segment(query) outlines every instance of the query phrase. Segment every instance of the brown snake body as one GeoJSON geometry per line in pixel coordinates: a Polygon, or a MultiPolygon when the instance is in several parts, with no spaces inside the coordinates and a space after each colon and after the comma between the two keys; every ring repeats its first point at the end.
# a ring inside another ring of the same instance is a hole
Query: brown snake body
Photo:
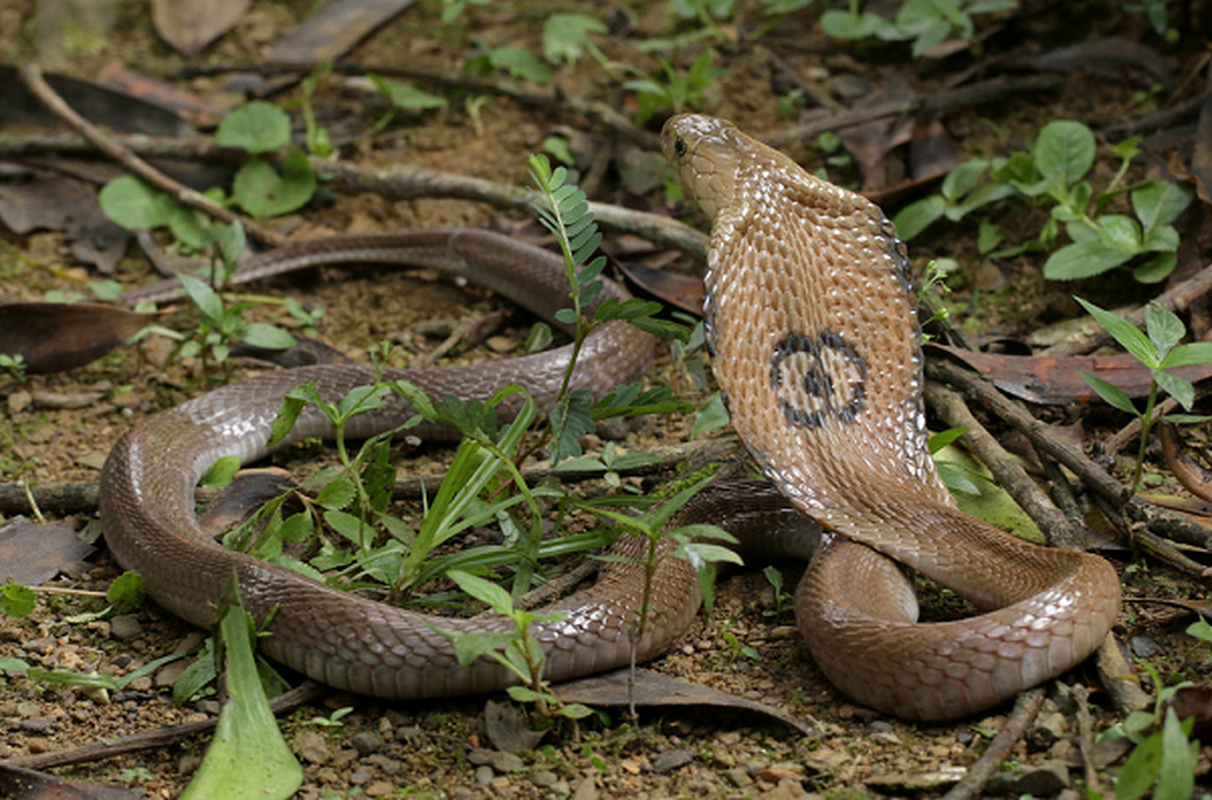
{"type": "MultiPolygon", "coordinates": [[[[797,595],[797,614],[819,664],[834,683],[860,701],[906,718],[939,719],[972,714],[1070,667],[1098,646],[1115,616],[1119,595],[1116,575],[1102,559],[1023,545],[955,511],[924,448],[917,333],[905,261],[880,211],[863,199],[806,175],[795,163],[710,117],[678,117],[666,125],[665,146],[688,188],[715,220],[708,283],[708,313],[716,374],[727,393],[736,427],[768,475],[798,508],[846,536],[817,556],[797,595]],[[918,626],[912,591],[898,568],[876,549],[918,569],[987,607],[1009,607],[968,621],[918,626]]],[[[289,666],[336,687],[386,698],[426,697],[495,690],[510,681],[500,666],[482,660],[465,669],[456,664],[452,646],[429,626],[471,631],[508,629],[505,619],[466,621],[432,618],[331,590],[298,574],[221,548],[198,528],[192,494],[198,477],[221,455],[261,458],[283,393],[311,380],[328,400],[374,378],[368,367],[317,366],[270,373],[207,394],[139,423],[116,445],[102,472],[101,517],[108,544],[120,563],[143,574],[152,599],[198,626],[212,624],[222,585],[235,571],[246,607],[259,620],[276,611],[264,651],[289,666]]],[[[505,295],[549,315],[564,298],[562,259],[491,233],[439,231],[351,238],[283,247],[249,266],[253,274],[273,274],[293,265],[367,258],[435,266],[487,281],[505,295]]],[[[591,588],[555,605],[568,619],[535,630],[548,655],[548,678],[559,680],[626,664],[642,594],[642,568],[620,563],[591,588]]],[[[486,397],[508,383],[521,383],[542,403],[551,401],[569,353],[560,350],[508,362],[386,376],[411,379],[429,393],[486,397]]],[[[793,533],[757,538],[759,548],[797,550],[817,529],[769,489],[725,487],[709,492],[690,515],[715,521],[729,516],[793,533]]],[[[588,339],[574,383],[599,393],[641,375],[653,352],[653,340],[628,326],[611,324],[588,339]]],[[[698,607],[698,580],[685,562],[668,558],[658,570],[638,658],[657,656],[685,628],[698,607]]],[[[403,403],[362,421],[353,435],[368,435],[412,414],[403,403]]],[[[320,414],[304,412],[288,442],[329,433],[320,414]]],[[[635,554],[639,544],[623,536],[615,549],[635,554]]]]}

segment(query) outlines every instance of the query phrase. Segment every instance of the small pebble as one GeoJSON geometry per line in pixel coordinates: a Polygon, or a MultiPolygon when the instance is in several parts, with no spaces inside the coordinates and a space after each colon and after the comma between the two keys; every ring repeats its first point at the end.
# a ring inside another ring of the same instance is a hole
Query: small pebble
{"type": "Polygon", "coordinates": [[[142,627],[140,622],[135,615],[126,614],[113,617],[110,621],[110,633],[116,639],[124,641],[134,638],[142,634],[142,627]]]}
{"type": "Polygon", "coordinates": [[[679,768],[692,761],[694,756],[689,750],[680,749],[665,752],[658,754],[652,761],[652,770],[658,774],[663,774],[679,768]]]}
{"type": "Polygon", "coordinates": [[[351,742],[354,748],[361,756],[367,756],[378,752],[384,747],[384,741],[383,737],[376,733],[371,731],[360,731],[352,736],[351,742]]]}

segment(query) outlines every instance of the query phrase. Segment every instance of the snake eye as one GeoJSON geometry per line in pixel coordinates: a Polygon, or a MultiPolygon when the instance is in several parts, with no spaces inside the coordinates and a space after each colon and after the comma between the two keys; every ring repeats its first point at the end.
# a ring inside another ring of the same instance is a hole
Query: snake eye
{"type": "Polygon", "coordinates": [[[687,146],[683,138],[679,136],[674,140],[674,151],[677,157],[681,158],[685,156],[687,151],[687,146]]]}

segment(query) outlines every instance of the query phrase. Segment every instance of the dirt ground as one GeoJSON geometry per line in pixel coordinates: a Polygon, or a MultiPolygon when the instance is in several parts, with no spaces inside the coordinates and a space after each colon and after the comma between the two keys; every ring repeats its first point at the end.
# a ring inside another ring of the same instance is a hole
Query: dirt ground
{"type": "MultiPolygon", "coordinates": [[[[753,715],[715,709],[643,710],[636,725],[619,712],[548,737],[536,750],[515,755],[495,751],[485,732],[484,698],[390,704],[336,692],[283,718],[284,734],[306,769],[300,797],[788,797],[939,797],[983,754],[991,735],[1006,725],[1009,706],[954,724],[911,724],[856,706],[826,683],[804,650],[790,613],[761,573],[743,572],[721,581],[714,611],[650,667],[659,672],[776,707],[808,724],[810,736],[753,715]],[[346,707],[338,725],[316,724],[346,707]]],[[[699,107],[764,137],[811,118],[819,103],[854,105],[898,74],[922,97],[939,91],[967,70],[991,69],[996,56],[1014,57],[1112,35],[1153,46],[1179,81],[1176,98],[1200,83],[1202,44],[1192,35],[1168,45],[1118,3],[1026,3],[986,38],[944,57],[910,59],[906,45],[845,44],[821,33],[818,8],[794,13],[767,29],[762,3],[744,1],[732,18],[679,50],[673,61],[683,72],[706,47],[724,73],[707,88],[699,107]],[[779,102],[794,87],[807,102],[782,111],[779,102]]],[[[555,133],[567,136],[597,200],[704,222],[687,204],[666,205],[660,180],[645,194],[630,193],[619,180],[620,168],[637,150],[579,114],[432,85],[425,88],[451,97],[447,108],[400,116],[379,133],[368,132],[385,108],[353,72],[327,78],[312,102],[344,159],[366,167],[410,165],[518,186],[527,185],[526,158],[555,133]]],[[[0,381],[7,402],[0,427],[0,480],[48,486],[95,483],[110,447],[137,419],[202,393],[208,380],[196,358],[163,366],[167,341],[153,338],[66,373],[0,381]],[[97,392],[82,408],[57,408],[35,397],[42,391],[69,396],[97,392]]],[[[541,52],[540,21],[555,9],[593,15],[612,27],[593,41],[628,75],[658,72],[660,63],[637,43],[702,30],[701,22],[677,19],[668,3],[505,2],[471,7],[453,24],[442,23],[439,3],[420,2],[371,35],[347,56],[348,62],[456,71],[468,56],[505,43],[541,52]]],[[[422,272],[331,268],[254,288],[325,310],[318,336],[358,362],[383,338],[396,342],[395,363],[409,364],[440,343],[426,325],[480,318],[503,306],[488,293],[422,272]]],[[[35,755],[216,715],[214,698],[177,706],[168,688],[180,667],[173,665],[110,697],[31,681],[20,675],[0,676],[0,760],[35,755]]],[[[975,224],[940,226],[910,246],[914,268],[943,257],[959,264],[947,304],[972,343],[1026,339],[1044,327],[1078,315],[1073,286],[1045,282],[1039,253],[993,262],[977,253],[975,224]]],[[[123,620],[74,624],[66,618],[99,606],[96,599],[52,594],[26,619],[0,618],[0,658],[119,676],[199,639],[199,632],[150,603],[123,620]]],[[[1079,118],[1094,128],[1143,116],[1172,98],[1094,71],[1062,68],[1052,91],[951,108],[935,117],[964,158],[1021,148],[1048,119],[1079,118]]],[[[1083,781],[1096,780],[1108,794],[1123,752],[1081,746],[1074,687],[1088,688],[1094,733],[1122,720],[1090,665],[1050,683],[1045,705],[986,790],[987,794],[1079,797],[1083,781]]],[[[255,3],[230,32],[194,59],[182,59],[158,41],[145,10],[118,3],[112,36],[68,51],[60,71],[86,78],[111,61],[167,79],[217,102],[229,93],[229,72],[182,79],[182,67],[250,64],[312,12],[312,3],[255,3]]],[[[1209,676],[1209,648],[1182,633],[1192,615],[1149,599],[1203,597],[1207,587],[1171,572],[1118,543],[1103,549],[1122,575],[1127,602],[1113,633],[1122,647],[1170,683],[1209,676]]],[[[467,200],[335,193],[322,204],[268,223],[294,241],[334,233],[450,226],[490,227],[536,237],[540,229],[523,215],[467,200]]],[[[1,228],[0,297],[29,301],[95,276],[70,258],[60,230],[15,234],[1,228]]],[[[53,770],[70,779],[128,787],[149,797],[176,797],[199,765],[208,740],[204,735],[154,750],[53,770]]],[[[554,69],[561,96],[617,104],[634,116],[634,101],[598,63],[588,57],[554,69]]],[[[12,64],[34,55],[33,3],[0,1],[0,59],[12,64]]],[[[643,419],[614,434],[626,451],[666,447],[690,440],[685,420],[643,419]]],[[[50,584],[55,588],[102,591],[121,572],[99,538],[94,553],[50,584]]],[[[854,189],[863,181],[854,160],[839,159],[812,136],[785,148],[803,163],[854,189]]],[[[519,355],[533,318],[516,310],[493,338],[454,358],[463,361],[519,355]]],[[[1107,307],[1138,303],[1150,289],[1116,277],[1082,282],[1080,292],[1107,307]]],[[[426,445],[399,465],[400,474],[439,472],[450,452],[426,445]]],[[[880,157],[889,187],[904,181],[908,134],[880,157]]],[[[1002,221],[1008,239],[1030,237],[1042,222],[1027,209],[1002,221]]],[[[145,258],[131,255],[113,277],[130,286],[152,280],[145,258]]],[[[279,306],[257,306],[254,315],[285,327],[298,326],[279,306]]],[[[926,615],[949,614],[945,595],[926,586],[926,615]]],[[[930,189],[915,188],[882,199],[889,213],[930,189]]],[[[237,381],[265,367],[237,359],[230,380],[237,381]]],[[[301,128],[297,89],[279,95],[301,128]]],[[[670,358],[663,354],[649,378],[667,380],[670,358]]],[[[1102,422],[1122,423],[1104,414],[1086,426],[1092,442],[1102,422]]],[[[187,327],[189,314],[179,309],[165,324],[187,327]]],[[[1100,155],[1098,171],[1113,172],[1118,162],[1100,155]]],[[[673,268],[691,273],[699,267],[684,257],[673,268]]],[[[1202,266],[1202,252],[1183,257],[1202,266]]]]}

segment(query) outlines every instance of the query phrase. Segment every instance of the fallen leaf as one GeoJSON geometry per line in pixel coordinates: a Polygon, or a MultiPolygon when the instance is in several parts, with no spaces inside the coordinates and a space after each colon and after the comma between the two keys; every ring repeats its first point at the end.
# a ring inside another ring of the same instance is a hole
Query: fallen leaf
{"type": "Polygon", "coordinates": [[[157,315],[139,313],[107,305],[86,303],[69,304],[29,302],[0,305],[0,353],[23,355],[28,373],[49,373],[65,371],[89,363],[106,354],[156,319],[157,315]]]}
{"type": "Polygon", "coordinates": [[[636,707],[693,706],[728,708],[755,713],[780,722],[807,736],[817,732],[812,727],[775,707],[737,697],[679,680],[645,669],[636,669],[634,685],[629,682],[629,670],[621,669],[613,672],[554,685],[551,690],[563,701],[594,706],[629,706],[634,698],[636,707]]]}

